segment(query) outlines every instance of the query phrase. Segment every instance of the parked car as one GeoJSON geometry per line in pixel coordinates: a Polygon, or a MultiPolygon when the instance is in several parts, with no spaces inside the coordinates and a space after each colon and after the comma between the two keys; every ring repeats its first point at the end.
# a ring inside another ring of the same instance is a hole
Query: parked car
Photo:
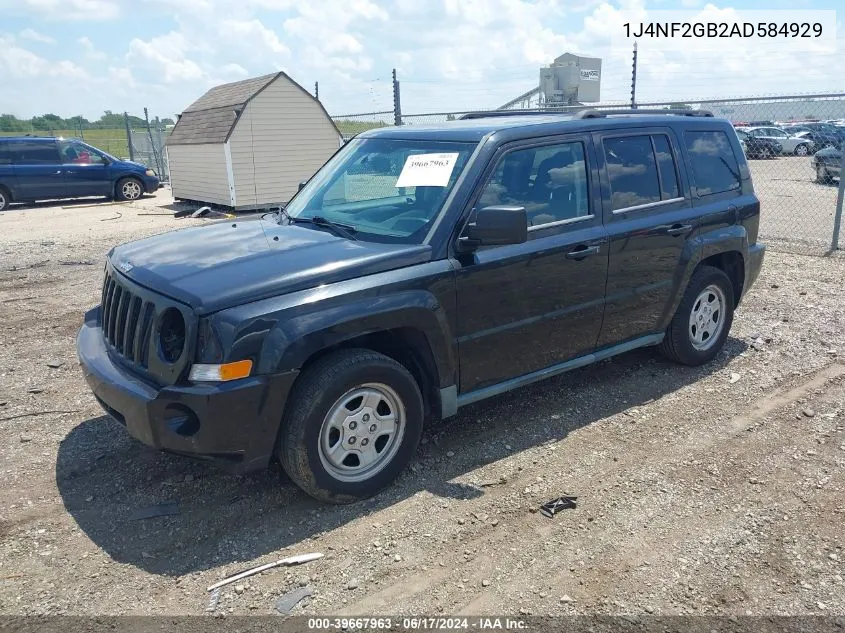
{"type": "Polygon", "coordinates": [[[736,133],[741,143],[744,143],[744,151],[749,158],[769,159],[780,155],[784,149],[776,140],[769,138],[752,136],[742,129],[737,128],[736,133]]]}
{"type": "Polygon", "coordinates": [[[136,200],[146,193],[152,193],[160,187],[160,180],[154,171],[139,163],[121,160],[81,141],[34,137],[0,137],[0,211],[6,209],[11,202],[34,201],[48,199],[75,198],[89,196],[105,196],[123,200],[136,200]]]}
{"type": "Polygon", "coordinates": [[[839,147],[845,139],[845,128],[826,123],[816,122],[810,122],[792,126],[786,131],[797,136],[800,136],[812,142],[811,153],[815,152],[830,146],[839,147]]]}
{"type": "Polygon", "coordinates": [[[831,183],[834,177],[841,177],[842,155],[842,151],[845,146],[845,142],[839,147],[829,146],[815,153],[811,159],[811,163],[816,175],[816,182],[824,184],[831,183]]]}
{"type": "Polygon", "coordinates": [[[443,124],[374,129],[360,134],[340,149],[278,213],[185,229],[118,246],[108,253],[100,305],[87,312],[76,345],[86,380],[102,407],[137,439],[158,449],[217,460],[240,472],[264,467],[275,457],[293,481],[314,498],[345,503],[371,496],[394,480],[415,454],[425,419],[450,417],[464,406],[639,347],[656,346],[671,360],[696,367],[714,359],[725,344],[736,307],[758,277],[766,248],[758,241],[760,206],[739,141],[729,122],[698,111],[671,114],[636,110],[600,112],[590,110],[575,114],[481,113],[443,124]]]}
{"type": "Polygon", "coordinates": [[[792,136],[780,128],[770,127],[745,127],[740,129],[755,138],[771,140],[780,145],[784,154],[803,156],[810,154],[811,144],[808,140],[797,136],[792,136]]]}

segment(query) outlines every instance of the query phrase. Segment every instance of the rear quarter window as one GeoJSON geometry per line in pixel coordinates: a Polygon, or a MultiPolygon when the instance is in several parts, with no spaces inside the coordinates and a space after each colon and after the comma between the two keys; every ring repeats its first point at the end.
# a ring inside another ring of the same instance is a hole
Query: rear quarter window
{"type": "Polygon", "coordinates": [[[727,135],[724,131],[685,131],[684,136],[685,145],[689,157],[696,189],[699,196],[703,196],[740,189],[741,185],[740,167],[727,135]]]}

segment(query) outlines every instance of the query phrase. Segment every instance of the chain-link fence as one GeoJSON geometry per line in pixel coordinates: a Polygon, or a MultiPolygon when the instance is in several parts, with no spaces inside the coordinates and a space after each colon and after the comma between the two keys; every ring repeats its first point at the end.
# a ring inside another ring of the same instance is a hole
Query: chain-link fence
{"type": "MultiPolygon", "coordinates": [[[[837,208],[842,209],[842,190],[839,175],[843,160],[842,146],[845,141],[845,94],[755,97],[715,100],[677,100],[636,104],[638,108],[685,110],[708,110],[718,117],[727,118],[734,124],[743,143],[757,194],[762,202],[760,237],[774,248],[793,252],[822,254],[845,248],[845,239],[841,236],[837,223],[837,208]]],[[[393,125],[393,112],[336,117],[335,121],[346,138],[373,127],[393,125]]],[[[438,112],[422,114],[401,114],[402,125],[442,123],[459,118],[467,112],[438,112]]],[[[626,103],[607,103],[598,105],[561,107],[553,111],[562,112],[592,108],[599,110],[631,107],[626,103]]]]}
{"type": "Polygon", "coordinates": [[[132,160],[143,163],[156,171],[162,181],[169,182],[169,168],[165,146],[165,142],[169,131],[163,127],[152,127],[148,129],[130,129],[130,136],[131,150],[129,154],[132,160]]]}

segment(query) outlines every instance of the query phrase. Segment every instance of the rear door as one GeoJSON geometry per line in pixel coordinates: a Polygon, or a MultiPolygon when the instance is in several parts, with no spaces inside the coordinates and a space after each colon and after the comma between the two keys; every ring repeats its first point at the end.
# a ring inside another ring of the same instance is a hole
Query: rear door
{"type": "Polygon", "coordinates": [[[608,277],[604,321],[597,345],[599,349],[660,331],[677,289],[676,278],[684,246],[696,226],[696,212],[692,207],[685,170],[680,169],[679,141],[670,128],[650,127],[599,132],[594,134],[596,149],[601,165],[603,199],[611,204],[605,206],[604,221],[610,242],[608,277]]]}
{"type": "Polygon", "coordinates": [[[14,169],[18,192],[17,198],[23,200],[33,200],[57,198],[62,198],[66,196],[65,178],[60,160],[56,141],[47,139],[35,139],[18,142],[13,150],[14,169]]]}
{"type": "Polygon", "coordinates": [[[110,195],[112,191],[112,186],[109,162],[105,157],[83,144],[76,141],[59,141],[58,146],[65,174],[67,197],[100,196],[110,195]]]}
{"type": "Polygon", "coordinates": [[[471,254],[456,258],[458,339],[460,363],[460,392],[466,393],[522,376],[593,351],[601,325],[608,258],[607,241],[601,220],[601,208],[594,152],[588,135],[569,135],[512,145],[499,152],[474,204],[474,211],[485,206],[505,204],[525,207],[529,218],[529,240],[523,244],[483,247],[471,254]]]}

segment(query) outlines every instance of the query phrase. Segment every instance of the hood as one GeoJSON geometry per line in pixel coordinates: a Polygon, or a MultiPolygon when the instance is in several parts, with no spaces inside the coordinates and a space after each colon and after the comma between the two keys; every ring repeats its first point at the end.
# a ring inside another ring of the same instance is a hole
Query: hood
{"type": "Polygon", "coordinates": [[[189,305],[199,313],[204,314],[274,296],[425,262],[430,259],[430,247],[418,245],[382,244],[344,239],[324,230],[301,225],[279,225],[272,219],[249,218],[227,221],[175,231],[125,244],[113,249],[110,258],[112,265],[120,272],[141,285],[189,305]]]}
{"type": "Polygon", "coordinates": [[[134,161],[127,160],[123,160],[118,159],[118,160],[114,161],[124,165],[131,166],[145,170],[147,169],[147,165],[134,161]]]}

